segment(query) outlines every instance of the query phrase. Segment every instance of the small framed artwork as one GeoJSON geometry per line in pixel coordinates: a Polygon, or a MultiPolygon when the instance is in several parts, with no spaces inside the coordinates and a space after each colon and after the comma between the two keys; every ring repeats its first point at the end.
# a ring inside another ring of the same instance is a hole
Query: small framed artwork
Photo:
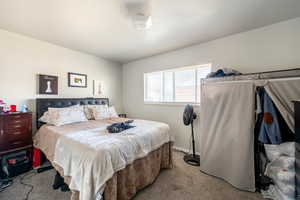
{"type": "Polygon", "coordinates": [[[71,87],[79,87],[86,88],[87,86],[87,75],[83,74],[73,73],[69,72],[68,75],[68,86],[71,87]]]}
{"type": "Polygon", "coordinates": [[[93,92],[94,96],[99,96],[103,95],[103,82],[98,80],[94,80],[93,83],[93,92]]]}
{"type": "Polygon", "coordinates": [[[40,74],[38,75],[39,79],[39,94],[56,95],[58,94],[58,77],[56,76],[46,75],[42,75],[40,74]]]}

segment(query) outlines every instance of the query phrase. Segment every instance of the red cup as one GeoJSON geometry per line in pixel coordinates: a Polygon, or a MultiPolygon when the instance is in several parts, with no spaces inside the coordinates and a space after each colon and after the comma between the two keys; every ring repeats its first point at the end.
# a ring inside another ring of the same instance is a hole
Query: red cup
{"type": "Polygon", "coordinates": [[[18,106],[14,105],[10,105],[10,112],[16,112],[16,107],[18,106]]]}

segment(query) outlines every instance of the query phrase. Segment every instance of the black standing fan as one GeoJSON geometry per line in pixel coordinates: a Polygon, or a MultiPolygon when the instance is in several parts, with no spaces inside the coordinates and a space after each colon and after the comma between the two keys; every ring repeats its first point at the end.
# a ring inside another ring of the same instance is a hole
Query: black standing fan
{"type": "Polygon", "coordinates": [[[193,106],[189,104],[187,105],[186,105],[184,110],[183,117],[183,121],[186,126],[191,125],[192,143],[193,150],[193,154],[186,154],[184,157],[184,161],[189,164],[195,166],[200,166],[200,156],[195,154],[195,144],[194,135],[193,124],[194,118],[195,120],[197,116],[196,114],[193,110],[193,106]]]}

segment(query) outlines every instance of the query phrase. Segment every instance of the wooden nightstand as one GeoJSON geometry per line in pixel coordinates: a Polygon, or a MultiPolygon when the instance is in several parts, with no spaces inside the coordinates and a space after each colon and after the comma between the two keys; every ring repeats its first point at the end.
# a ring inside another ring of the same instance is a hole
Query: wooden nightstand
{"type": "Polygon", "coordinates": [[[119,117],[122,118],[127,118],[127,115],[125,114],[119,114],[119,117]]]}
{"type": "Polygon", "coordinates": [[[31,154],[32,150],[32,113],[16,113],[0,114],[0,160],[2,156],[7,154],[16,152],[26,150],[31,154]]]}

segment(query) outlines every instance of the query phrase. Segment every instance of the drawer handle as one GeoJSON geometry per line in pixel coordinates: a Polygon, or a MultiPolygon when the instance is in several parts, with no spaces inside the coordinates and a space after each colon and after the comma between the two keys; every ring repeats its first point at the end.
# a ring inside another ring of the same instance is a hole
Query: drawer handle
{"type": "Polygon", "coordinates": [[[3,129],[1,129],[0,134],[2,137],[4,133],[3,129]]]}
{"type": "Polygon", "coordinates": [[[15,121],[13,122],[15,123],[21,123],[23,121],[17,120],[15,121]]]}
{"type": "Polygon", "coordinates": [[[23,126],[19,125],[15,125],[17,126],[14,126],[14,128],[21,128],[23,126]]]}
{"type": "Polygon", "coordinates": [[[22,141],[16,141],[18,142],[14,142],[11,144],[16,145],[22,143],[22,141]]]}
{"type": "Polygon", "coordinates": [[[22,133],[23,132],[13,132],[13,135],[18,135],[22,133]]]}
{"type": "Polygon", "coordinates": [[[15,115],[17,116],[14,116],[14,118],[18,119],[22,116],[19,115],[15,115]]]}

